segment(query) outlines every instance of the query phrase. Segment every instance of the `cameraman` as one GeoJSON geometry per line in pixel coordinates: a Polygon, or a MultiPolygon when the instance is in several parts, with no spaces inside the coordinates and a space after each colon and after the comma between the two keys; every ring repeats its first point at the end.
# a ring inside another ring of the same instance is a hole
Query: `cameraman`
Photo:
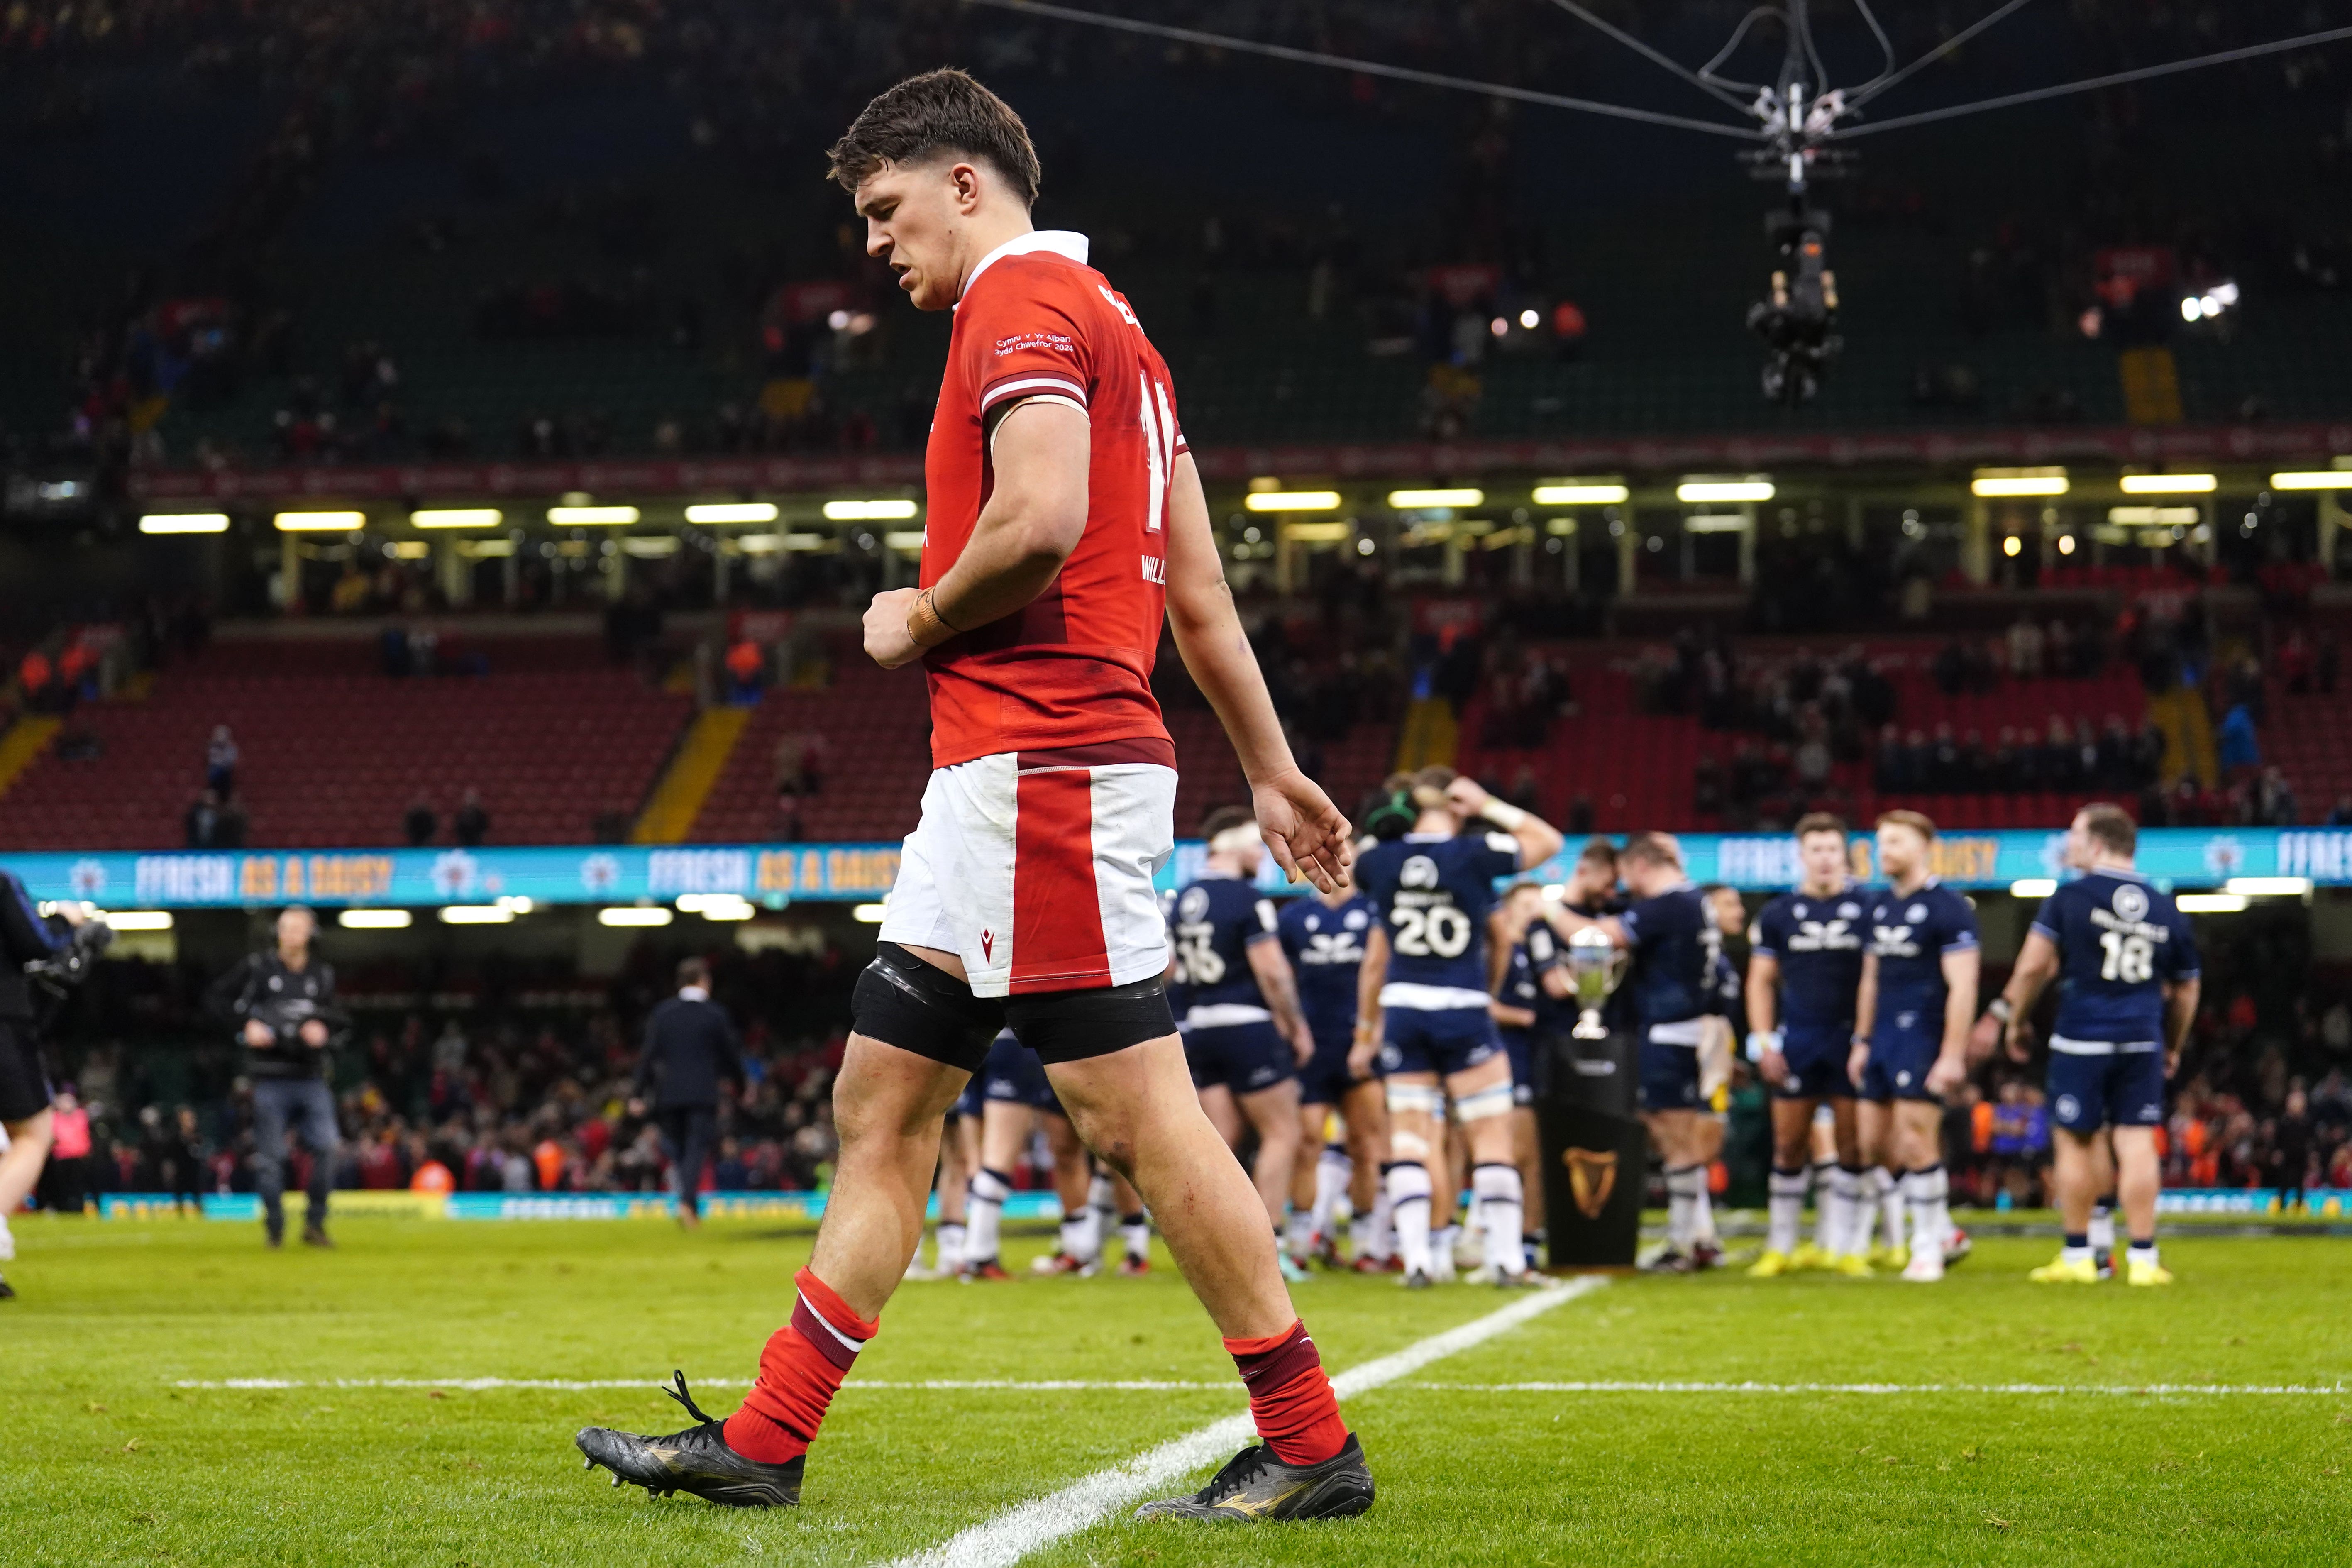
{"type": "Polygon", "coordinates": [[[324,1225],[339,1140],[336,1109],[325,1075],[331,1036],[346,1020],[335,999],[333,970],[310,953],[316,924],[310,909],[290,904],[277,919],[275,951],[249,954],[213,984],[206,998],[210,1011],[237,1026],[253,1089],[256,1134],[256,1187],[263,1203],[268,1246],[282,1247],[285,1141],[289,1122],[312,1158],[303,1242],[309,1246],[330,1247],[324,1225]]]}
{"type": "MultiPolygon", "coordinates": [[[[14,1259],[14,1243],[6,1221],[38,1179],[52,1143],[51,1087],[38,1051],[36,1005],[26,965],[56,958],[71,945],[71,930],[85,919],[79,905],[61,905],[58,916],[42,918],[20,880],[0,868],[0,1126],[6,1133],[6,1148],[0,1154],[0,1262],[14,1259]]],[[[4,1280],[0,1280],[0,1300],[14,1295],[4,1280]]]]}

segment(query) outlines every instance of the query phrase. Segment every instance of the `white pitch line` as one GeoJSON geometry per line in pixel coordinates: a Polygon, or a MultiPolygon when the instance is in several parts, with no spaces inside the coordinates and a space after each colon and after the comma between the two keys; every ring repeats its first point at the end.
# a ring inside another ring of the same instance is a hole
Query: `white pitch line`
{"type": "MultiPolygon", "coordinates": [[[[2352,1386],[2342,1383],[2305,1384],[2162,1384],[2097,1385],[2036,1384],[1772,1383],[1746,1381],[1597,1381],[1477,1384],[1416,1382],[1402,1385],[1412,1391],[1484,1394],[1698,1394],[1915,1395],[2337,1396],[2352,1394],[2352,1386]]],[[[664,1384],[641,1379],[582,1380],[482,1377],[315,1380],[256,1378],[176,1381],[171,1386],[185,1390],[449,1390],[471,1392],[510,1390],[580,1391],[659,1388],[664,1384]]],[[[862,1379],[845,1384],[844,1395],[864,1391],[1095,1392],[1231,1392],[1231,1381],[1150,1380],[862,1379]]],[[[748,1379],[705,1377],[694,1381],[716,1386],[746,1386],[748,1379]]],[[[1381,1367],[1375,1363],[1344,1376],[1359,1376],[1381,1367]]],[[[1395,1381],[1391,1375],[1361,1384],[1369,1388],[1395,1381]]],[[[1356,1390],[1344,1382],[1339,1384],[1343,1394],[1356,1390]]]]}
{"type": "Polygon", "coordinates": [[[1687,1382],[1595,1381],[1486,1384],[1422,1383],[1410,1385],[1417,1390],[1462,1393],[1702,1394],[1844,1394],[1874,1395],[1941,1394],[2165,1396],[2169,1395],[2344,1395],[2352,1392],[2346,1384],[2162,1384],[2112,1385],[2078,1385],[2046,1384],[1957,1384],[1687,1382]]]}
{"type": "MultiPolygon", "coordinates": [[[[1043,1547],[1085,1529],[1229,1455],[1255,1434],[1245,1410],[1160,1445],[1119,1466],[1094,1473],[1050,1495],[1017,1506],[924,1552],[897,1560],[888,1568],[1007,1568],[1043,1547]]],[[[1584,1276],[1558,1288],[1530,1294],[1496,1311],[1340,1373],[1330,1381],[1342,1399],[1391,1384],[1443,1358],[1465,1351],[1607,1283],[1604,1276],[1584,1276]]]]}

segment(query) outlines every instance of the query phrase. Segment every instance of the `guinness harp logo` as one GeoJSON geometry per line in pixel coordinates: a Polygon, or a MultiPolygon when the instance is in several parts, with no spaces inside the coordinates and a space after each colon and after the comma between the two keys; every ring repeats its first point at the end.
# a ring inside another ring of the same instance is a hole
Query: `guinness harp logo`
{"type": "Polygon", "coordinates": [[[1597,1220],[1607,1205],[1613,1191],[1619,1156],[1616,1152],[1598,1152],[1571,1147],[1563,1152],[1563,1161],[1569,1170],[1572,1192],[1577,1208],[1589,1220],[1597,1220]]]}

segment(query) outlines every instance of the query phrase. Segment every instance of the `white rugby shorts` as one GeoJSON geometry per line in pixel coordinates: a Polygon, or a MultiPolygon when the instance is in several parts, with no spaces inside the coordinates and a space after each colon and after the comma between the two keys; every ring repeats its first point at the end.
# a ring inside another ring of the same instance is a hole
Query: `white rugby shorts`
{"type": "Polygon", "coordinates": [[[1173,809],[1177,783],[1172,749],[1165,740],[1145,739],[1048,751],[998,753],[933,771],[924,794],[919,825],[903,841],[902,858],[879,934],[881,940],[960,953],[973,994],[992,997],[1119,985],[1160,974],[1169,962],[1166,931],[1152,878],[1174,853],[1173,809]]]}

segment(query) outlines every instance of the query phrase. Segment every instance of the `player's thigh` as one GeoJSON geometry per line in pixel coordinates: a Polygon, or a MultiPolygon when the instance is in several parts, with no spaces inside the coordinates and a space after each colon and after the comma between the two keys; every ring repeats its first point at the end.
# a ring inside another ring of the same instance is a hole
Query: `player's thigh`
{"type": "Polygon", "coordinates": [[[1276,1141],[1295,1141],[1299,1133],[1300,1115],[1296,1079],[1283,1079],[1267,1086],[1240,1094],[1237,1098],[1242,1111],[1263,1142],[1276,1141]]]}
{"type": "Polygon", "coordinates": [[[1201,1118],[1202,1107],[1186,1066],[1182,1046],[1171,1026],[1164,1035],[1103,1054],[1067,1059],[1045,1058],[1045,1076],[1085,1144],[1122,1173],[1131,1170],[1137,1145],[1155,1131],[1176,1130],[1201,1118]]]}
{"type": "Polygon", "coordinates": [[[1859,1155],[1864,1162],[1884,1163],[1887,1153],[1886,1143],[1892,1119],[1892,1101],[1864,1098],[1855,1100],[1855,1120],[1859,1155]]]}
{"type": "Polygon", "coordinates": [[[1087,1152],[1077,1134],[1074,1123],[1062,1111],[1041,1110],[1035,1112],[1035,1122],[1045,1131],[1047,1146],[1055,1160],[1057,1173],[1066,1166],[1084,1167],[1087,1158],[1087,1152]]]}
{"type": "Polygon", "coordinates": [[[1775,1098],[1769,1101],[1775,1161],[1785,1169],[1806,1163],[1811,1152],[1812,1130],[1818,1103],[1811,1099],[1775,1098]]]}
{"type": "Polygon", "coordinates": [[[1939,1163],[1943,1108],[1938,1101],[1906,1100],[1896,1102],[1895,1114],[1899,1147],[1896,1152],[1911,1168],[1921,1168],[1939,1163]]]}
{"type": "Polygon", "coordinates": [[[299,1103],[298,1133],[306,1147],[318,1153],[330,1153],[340,1146],[340,1133],[332,1091],[323,1080],[308,1080],[299,1103]]]}
{"type": "Polygon", "coordinates": [[[1388,1122],[1384,1084],[1375,1078],[1350,1084],[1343,1093],[1339,1110],[1350,1151],[1383,1146],[1388,1122]]]}
{"type": "Polygon", "coordinates": [[[1455,1110],[1469,1157],[1475,1163],[1505,1163],[1511,1159],[1512,1076],[1507,1056],[1499,1053],[1445,1077],[1445,1087],[1455,1110]]]}
{"type": "Polygon", "coordinates": [[[931,1136],[969,1080],[970,1070],[854,1032],[849,1037],[832,1095],[836,1131],[844,1144],[874,1136],[904,1137],[919,1131],[931,1136]]]}
{"type": "Polygon", "coordinates": [[[1409,1071],[1390,1073],[1382,1081],[1392,1159],[1425,1162],[1441,1150],[1444,1097],[1435,1072],[1409,1071]]]}

